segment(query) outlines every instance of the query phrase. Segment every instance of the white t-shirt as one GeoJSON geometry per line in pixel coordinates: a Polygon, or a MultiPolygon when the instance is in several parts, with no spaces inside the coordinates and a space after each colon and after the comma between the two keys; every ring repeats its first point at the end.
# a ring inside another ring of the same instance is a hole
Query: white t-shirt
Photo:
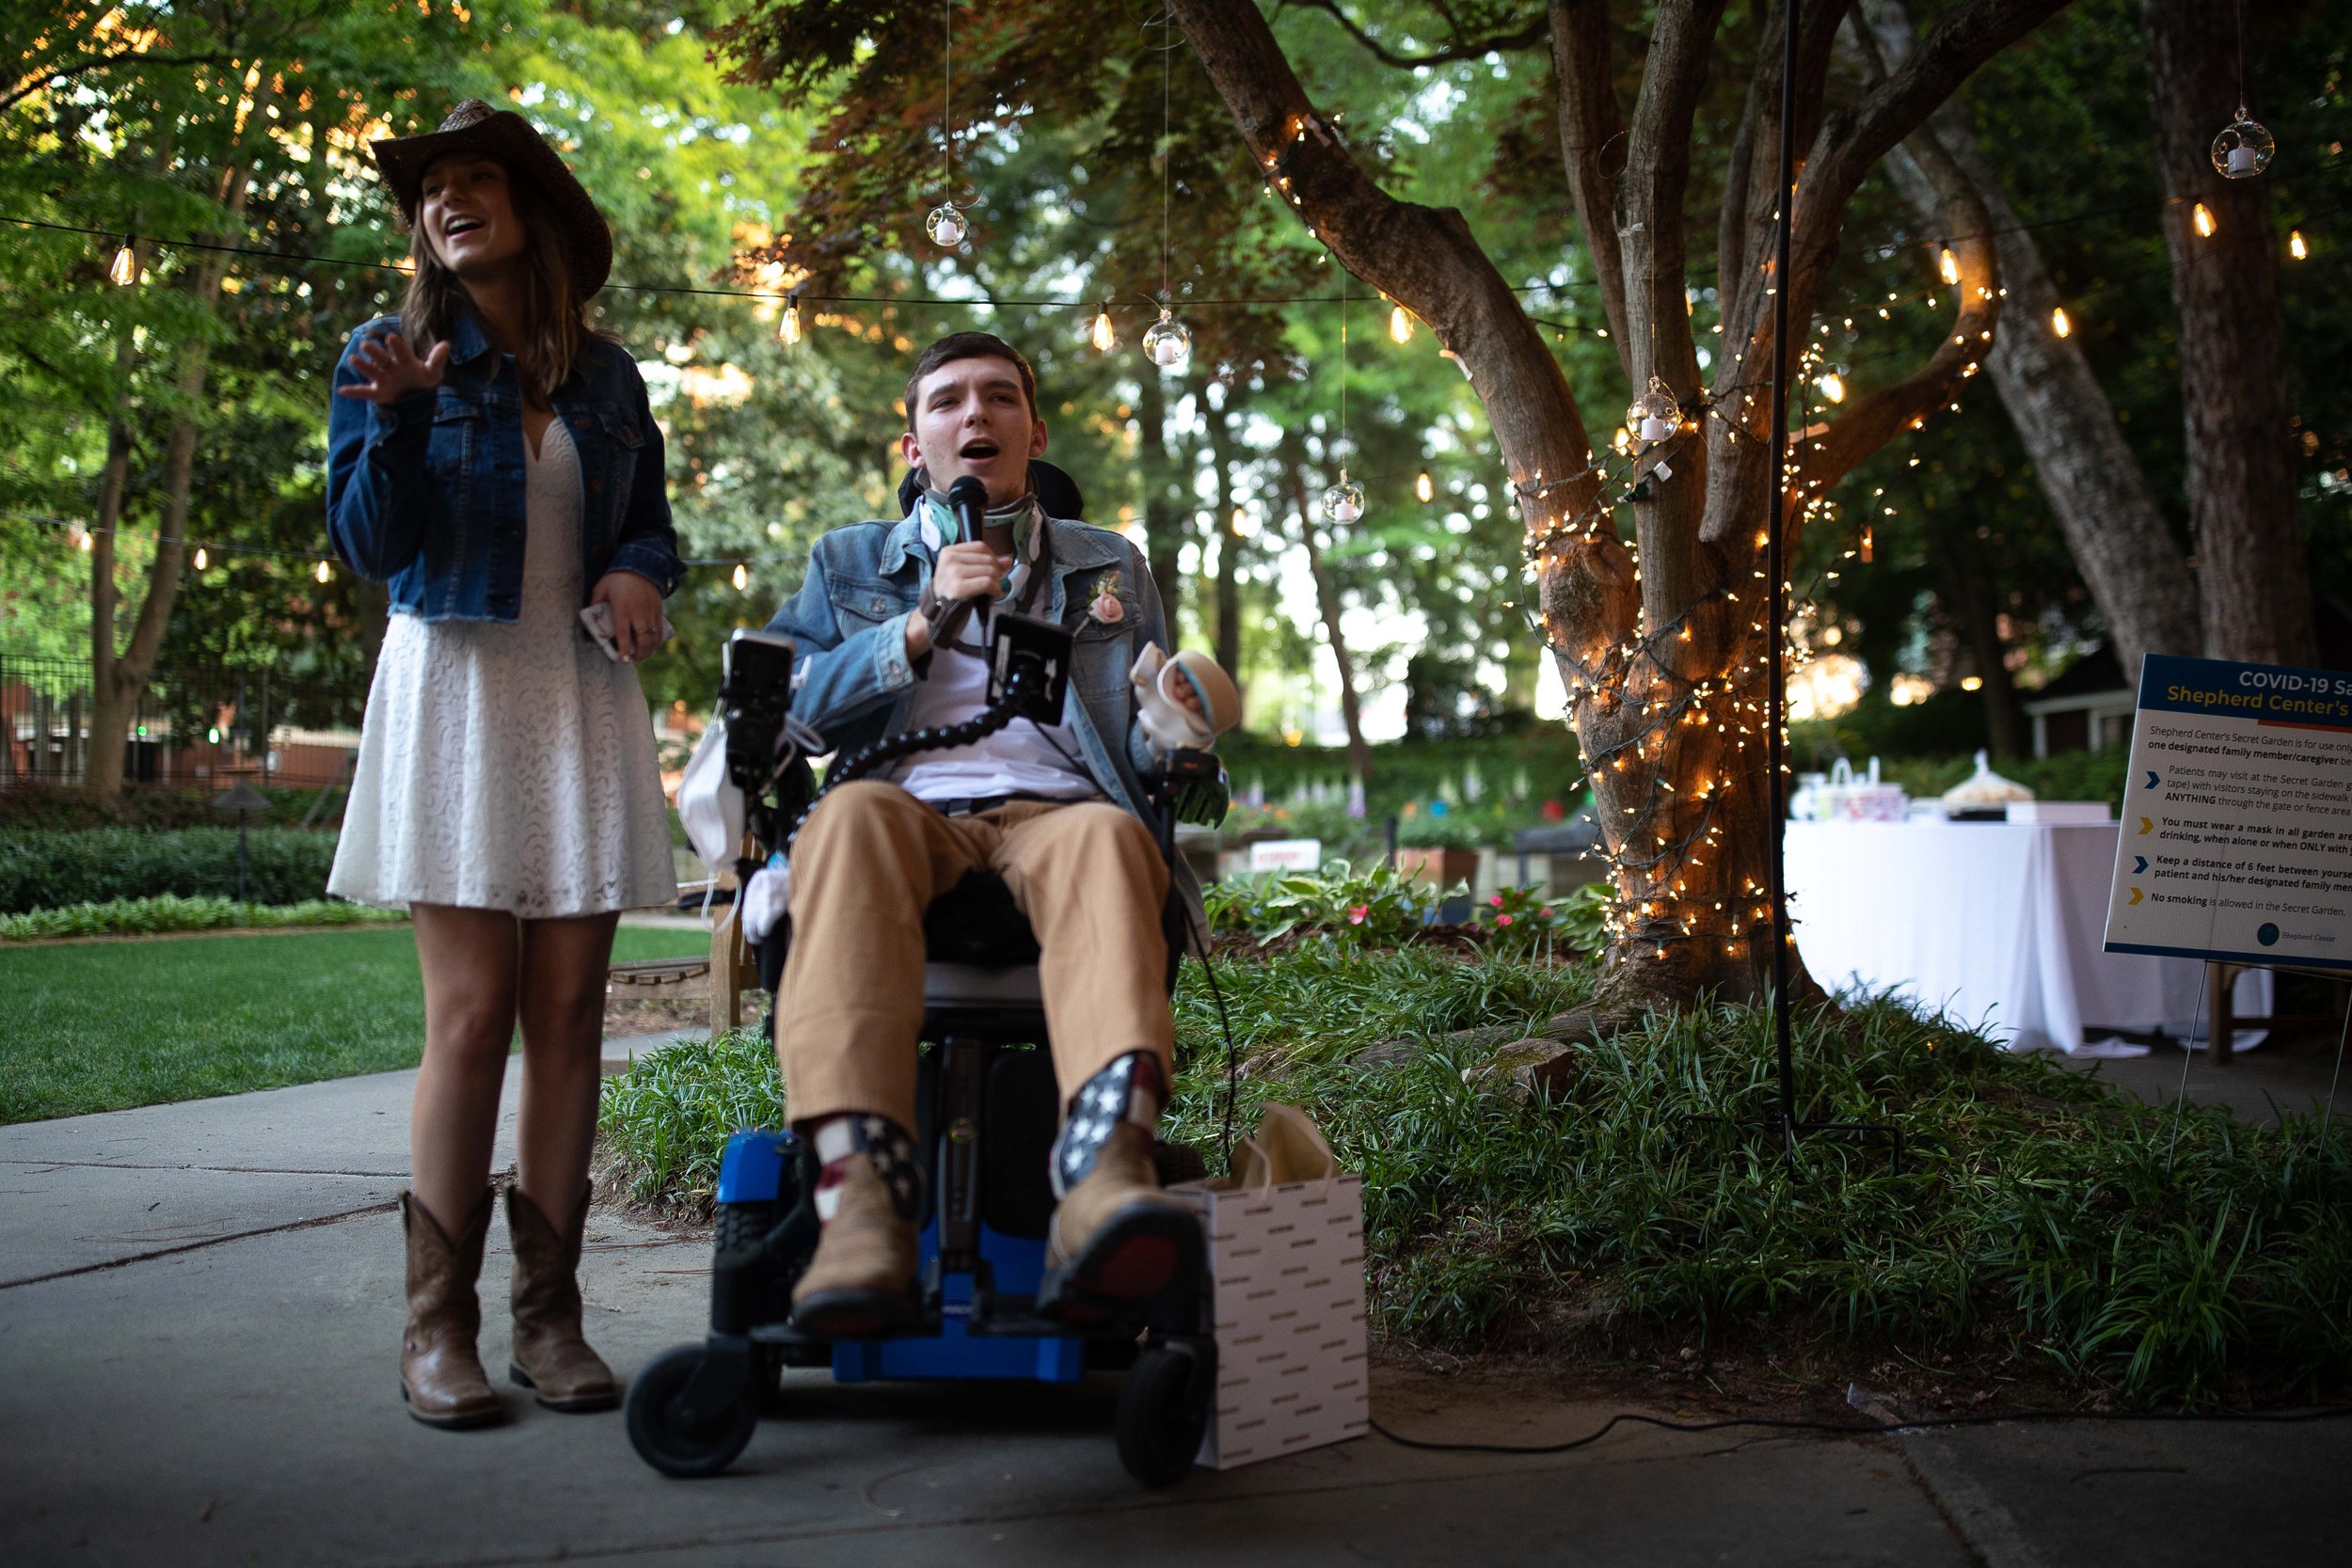
{"type": "MultiPolygon", "coordinates": [[[[1019,719],[974,745],[922,751],[898,764],[887,776],[922,800],[939,801],[1022,795],[1058,800],[1098,800],[1102,794],[1086,769],[1077,741],[1067,721],[1041,728],[1027,719],[1019,719]]],[[[977,617],[967,616],[954,641],[934,647],[928,676],[916,683],[905,726],[910,729],[949,725],[977,716],[987,705],[988,667],[977,641],[977,617]]],[[[1020,599],[1031,567],[1025,560],[1015,566],[1004,604],[1020,599]]],[[[926,515],[927,535],[937,548],[938,530],[926,515]]]]}

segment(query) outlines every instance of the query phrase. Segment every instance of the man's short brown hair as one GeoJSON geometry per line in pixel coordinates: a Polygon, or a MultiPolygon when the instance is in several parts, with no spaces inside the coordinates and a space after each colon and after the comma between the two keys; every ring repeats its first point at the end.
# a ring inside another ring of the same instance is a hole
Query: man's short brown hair
{"type": "Polygon", "coordinates": [[[1031,366],[1015,347],[993,334],[977,331],[953,333],[933,342],[922,352],[906,385],[904,400],[909,433],[914,433],[917,394],[926,377],[951,362],[977,357],[997,357],[1015,365],[1032,420],[1038,416],[1035,375],[1031,366]]]}

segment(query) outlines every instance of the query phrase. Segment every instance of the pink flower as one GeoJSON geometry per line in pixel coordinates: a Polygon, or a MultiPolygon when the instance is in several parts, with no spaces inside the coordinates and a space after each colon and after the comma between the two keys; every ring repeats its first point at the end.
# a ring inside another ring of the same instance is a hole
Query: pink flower
{"type": "Polygon", "coordinates": [[[1496,924],[1500,927],[1508,927],[1514,923],[1514,917],[1506,913],[1496,916],[1496,924]]]}
{"type": "Polygon", "coordinates": [[[1349,921],[1351,925],[1362,925],[1368,917],[1369,910],[1369,905],[1359,905],[1351,908],[1349,911],[1349,921]]]}
{"type": "Polygon", "coordinates": [[[1116,624],[1123,620],[1124,612],[1123,604],[1114,595],[1106,593],[1096,596],[1090,607],[1090,613],[1093,619],[1102,624],[1116,624]]]}
{"type": "Polygon", "coordinates": [[[1490,896],[1488,903],[1495,908],[1500,909],[1503,907],[1505,900],[1502,895],[1498,894],[1490,896]]]}

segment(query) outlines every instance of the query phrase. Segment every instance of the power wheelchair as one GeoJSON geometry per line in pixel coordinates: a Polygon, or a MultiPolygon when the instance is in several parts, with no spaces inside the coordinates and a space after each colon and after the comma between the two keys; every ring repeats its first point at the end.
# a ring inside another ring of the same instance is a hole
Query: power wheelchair
{"type": "MultiPolygon", "coordinates": [[[[1189,1471],[1213,1407],[1216,1358],[1199,1291],[1173,1291],[1084,1330],[1035,1311],[1053,1206],[1047,1157],[1060,1121],[1061,1097],[1048,1051],[1034,936],[999,879],[979,873],[937,900],[929,913],[916,1144],[930,1152],[930,1178],[918,1221],[923,1317],[914,1332],[878,1340],[825,1340],[790,1326],[791,1293],[817,1243],[815,1151],[788,1130],[740,1130],[727,1143],[719,1178],[709,1333],[663,1354],[634,1379],[625,1416],[630,1441],[648,1465],[674,1478],[715,1475],[743,1451],[785,1369],[830,1367],[836,1384],[892,1379],[995,1379],[1070,1384],[1093,1370],[1126,1370],[1115,1420],[1120,1462],[1144,1485],[1169,1485],[1189,1471]]],[[[739,631],[729,644],[722,693],[730,774],[745,792],[752,841],[785,847],[811,804],[811,774],[786,739],[792,646],[783,640],[739,631]]],[[[834,765],[829,784],[869,772],[922,749],[965,744],[1018,717],[1058,719],[1067,685],[1072,633],[1052,622],[1000,611],[993,619],[989,707],[964,724],[897,736],[834,765]]],[[[1222,766],[1205,752],[1178,752],[1149,784],[1162,854],[1172,862],[1177,822],[1221,822],[1231,797],[1222,766]]],[[[787,919],[759,945],[762,985],[776,990],[790,940],[787,919]]],[[[1171,991],[1184,947],[1184,909],[1173,890],[1163,912],[1171,991]]],[[[1202,1175],[1197,1153],[1163,1146],[1158,1157],[1164,1183],[1202,1175]]],[[[738,863],[744,880],[758,863],[738,863]]]]}

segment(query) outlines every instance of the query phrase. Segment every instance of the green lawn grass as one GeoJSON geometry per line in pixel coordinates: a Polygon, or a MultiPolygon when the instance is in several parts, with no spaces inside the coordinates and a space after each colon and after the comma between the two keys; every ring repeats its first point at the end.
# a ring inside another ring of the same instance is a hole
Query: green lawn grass
{"type": "MultiPolygon", "coordinates": [[[[421,987],[411,931],[404,928],[63,944],[0,950],[0,1124],[224,1094],[415,1066],[423,1041],[421,987]]],[[[614,958],[622,961],[707,953],[709,940],[696,930],[625,927],[617,933],[614,958]]]]}

